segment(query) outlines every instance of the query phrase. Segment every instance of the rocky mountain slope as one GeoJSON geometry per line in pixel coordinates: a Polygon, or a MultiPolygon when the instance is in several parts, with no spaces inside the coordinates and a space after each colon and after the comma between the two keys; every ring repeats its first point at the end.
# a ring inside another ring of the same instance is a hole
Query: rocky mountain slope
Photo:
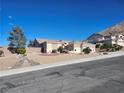
{"type": "Polygon", "coordinates": [[[124,35],[124,21],[122,21],[122,22],[111,27],[99,33],[100,34],[106,36],[107,35],[111,35],[109,34],[113,35],[123,33],[124,35]]]}

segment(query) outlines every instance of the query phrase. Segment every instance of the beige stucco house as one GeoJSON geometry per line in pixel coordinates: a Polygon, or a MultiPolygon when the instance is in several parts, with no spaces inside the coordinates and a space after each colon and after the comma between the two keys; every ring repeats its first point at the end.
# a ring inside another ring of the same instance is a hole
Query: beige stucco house
{"type": "Polygon", "coordinates": [[[89,43],[85,41],[83,42],[71,42],[65,47],[69,52],[70,53],[82,53],[82,50],[87,47],[89,47],[92,51],[92,53],[95,52],[95,44],[93,44],[89,43]]]}
{"type": "Polygon", "coordinates": [[[63,46],[65,42],[61,41],[53,40],[46,40],[48,41],[44,41],[41,45],[41,52],[46,53],[50,53],[54,50],[56,50],[61,46],[63,46]]]}
{"type": "Polygon", "coordinates": [[[41,49],[41,52],[44,53],[51,53],[53,50],[57,50],[60,46],[64,48],[66,46],[67,46],[69,41],[59,40],[55,40],[41,39],[35,39],[33,42],[33,47],[35,47],[36,49],[36,47],[41,49]]]}
{"type": "Polygon", "coordinates": [[[68,45],[64,48],[66,49],[71,53],[81,53],[81,43],[83,42],[72,42],[68,43],[68,45]]]}
{"type": "Polygon", "coordinates": [[[72,41],[74,42],[59,40],[54,40],[40,39],[35,39],[34,42],[34,47],[36,47],[40,48],[41,52],[44,53],[50,53],[54,50],[57,50],[60,46],[64,48],[64,49],[70,53],[82,53],[82,50],[87,47],[88,47],[93,51],[91,52],[95,52],[95,44],[92,44],[85,41],[81,42],[82,41],[72,41]]]}

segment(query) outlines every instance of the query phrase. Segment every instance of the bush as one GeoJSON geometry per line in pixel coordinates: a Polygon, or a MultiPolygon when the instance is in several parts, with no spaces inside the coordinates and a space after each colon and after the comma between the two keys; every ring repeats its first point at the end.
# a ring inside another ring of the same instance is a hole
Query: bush
{"type": "Polygon", "coordinates": [[[16,48],[10,47],[8,47],[8,50],[12,53],[14,54],[16,50],[16,48]]]}
{"type": "Polygon", "coordinates": [[[119,45],[118,44],[115,48],[117,52],[118,51],[121,50],[123,47],[119,45]]]}
{"type": "Polygon", "coordinates": [[[83,49],[84,54],[89,54],[92,50],[88,47],[87,47],[83,49]]]}
{"type": "Polygon", "coordinates": [[[57,49],[58,52],[63,53],[64,48],[61,46],[57,49]]]}
{"type": "Polygon", "coordinates": [[[57,50],[55,48],[53,51],[52,49],[52,53],[57,53],[57,50]]]}
{"type": "Polygon", "coordinates": [[[26,53],[26,49],[24,48],[16,48],[16,51],[14,51],[18,54],[25,54],[26,53]]]}
{"type": "Polygon", "coordinates": [[[4,53],[1,49],[0,51],[0,55],[1,57],[4,53]]]}
{"type": "Polygon", "coordinates": [[[104,44],[101,46],[100,47],[101,51],[103,49],[110,50],[108,49],[112,48],[112,44],[104,44]]]}
{"type": "Polygon", "coordinates": [[[96,44],[95,48],[100,48],[100,44],[96,44]]]}
{"type": "Polygon", "coordinates": [[[100,50],[102,50],[104,52],[113,52],[118,51],[123,48],[122,46],[115,44],[104,44],[100,46],[100,50]]]}

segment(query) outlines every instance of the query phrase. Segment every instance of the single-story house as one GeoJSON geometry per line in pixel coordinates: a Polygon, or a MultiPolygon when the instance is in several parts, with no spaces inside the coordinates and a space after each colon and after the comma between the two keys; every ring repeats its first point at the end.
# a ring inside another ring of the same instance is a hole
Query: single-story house
{"type": "Polygon", "coordinates": [[[53,50],[57,50],[60,46],[64,48],[66,46],[67,46],[69,41],[58,40],[54,40],[42,39],[35,39],[33,42],[33,47],[35,47],[40,48],[42,53],[49,53],[53,51],[53,50]]]}
{"type": "Polygon", "coordinates": [[[71,53],[81,53],[83,49],[87,47],[91,48],[92,52],[95,52],[95,44],[93,44],[86,42],[88,43],[84,42],[74,41],[73,42],[58,40],[54,40],[40,39],[35,39],[34,42],[34,47],[36,47],[40,48],[42,53],[50,53],[54,50],[57,50],[60,46],[64,48],[65,50],[70,52],[71,53]]]}
{"type": "Polygon", "coordinates": [[[83,42],[72,42],[68,43],[68,45],[64,48],[67,50],[71,53],[81,53],[81,43],[83,42]]]}
{"type": "Polygon", "coordinates": [[[46,40],[48,41],[44,41],[41,45],[41,52],[44,53],[50,53],[54,50],[57,50],[60,46],[64,46],[64,43],[66,42],[54,40],[46,40]]]}
{"type": "Polygon", "coordinates": [[[83,42],[70,42],[65,48],[71,53],[82,53],[82,50],[87,47],[89,47],[92,51],[92,53],[95,52],[95,44],[89,43],[85,41],[83,42]]]}

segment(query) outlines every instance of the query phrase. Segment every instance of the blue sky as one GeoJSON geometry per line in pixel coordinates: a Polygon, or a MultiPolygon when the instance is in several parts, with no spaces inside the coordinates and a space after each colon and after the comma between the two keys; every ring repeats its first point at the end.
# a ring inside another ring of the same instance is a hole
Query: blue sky
{"type": "Polygon", "coordinates": [[[8,32],[11,31],[12,25],[12,24],[20,26],[25,33],[28,41],[29,40],[36,38],[46,38],[50,39],[67,40],[82,40],[86,38],[93,33],[95,33],[103,30],[111,26],[124,20],[124,0],[0,0],[0,29],[1,36],[0,39],[0,45],[7,45],[8,43],[6,39],[9,35],[8,32]]]}

